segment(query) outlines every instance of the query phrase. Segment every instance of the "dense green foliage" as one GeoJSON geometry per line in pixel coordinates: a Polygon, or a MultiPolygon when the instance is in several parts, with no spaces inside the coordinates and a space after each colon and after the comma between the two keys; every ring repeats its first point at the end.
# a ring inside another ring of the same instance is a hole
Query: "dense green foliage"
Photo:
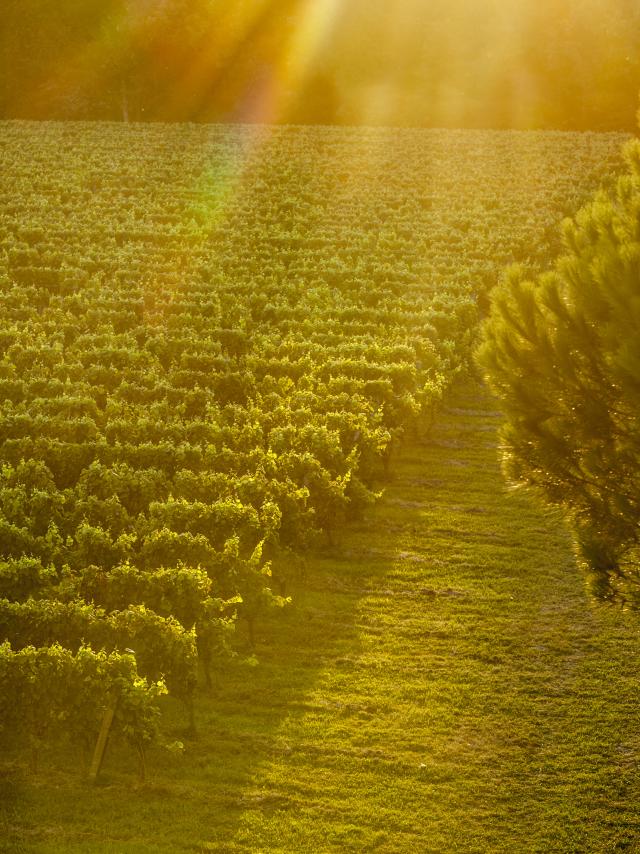
{"type": "Polygon", "coordinates": [[[119,0],[3,0],[0,24],[0,118],[119,119],[178,121],[270,121],[319,124],[373,124],[410,126],[632,130],[640,78],[640,8],[635,0],[401,0],[341,0],[337,3],[311,0],[189,0],[142,3],[119,0]]]}
{"type": "Polygon", "coordinates": [[[425,434],[443,392],[468,361],[479,305],[501,266],[516,259],[543,266],[555,223],[619,164],[619,136],[229,127],[194,127],[7,123],[2,127],[0,193],[0,506],[2,633],[17,649],[60,641],[74,653],[83,640],[108,651],[134,650],[140,676],[155,681],[163,676],[170,693],[186,702],[192,719],[197,650],[207,682],[229,657],[229,635],[237,616],[247,625],[250,640],[269,610],[287,605],[288,585],[300,570],[302,552],[323,537],[334,543],[346,521],[357,519],[371,506],[404,438],[425,434]]]}
{"type": "Polygon", "coordinates": [[[640,145],[636,140],[625,149],[628,171],[609,192],[602,191],[563,227],[565,251],[551,271],[532,281],[521,268],[513,270],[493,296],[491,318],[485,326],[480,358],[509,418],[504,431],[507,471],[515,479],[540,487],[549,499],[570,511],[581,551],[597,578],[599,593],[612,596],[624,574],[637,577],[637,566],[621,566],[621,561],[638,542],[640,527],[640,306],[640,145]]]}
{"type": "Polygon", "coordinates": [[[30,746],[32,771],[36,771],[41,750],[57,739],[68,745],[81,743],[88,750],[96,739],[104,709],[115,708],[112,732],[131,742],[143,758],[145,745],[158,738],[158,719],[157,698],[167,691],[163,681],[150,682],[138,676],[134,655],[128,652],[94,652],[89,646],[79,645],[73,652],[57,643],[46,644],[36,648],[30,644],[14,651],[6,641],[0,647],[0,732],[3,738],[14,743],[24,737],[30,746]]]}

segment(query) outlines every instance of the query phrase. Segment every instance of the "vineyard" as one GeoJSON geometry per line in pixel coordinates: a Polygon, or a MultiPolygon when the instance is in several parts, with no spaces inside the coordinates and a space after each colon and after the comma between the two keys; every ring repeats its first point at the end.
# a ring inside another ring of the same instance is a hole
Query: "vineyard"
{"type": "Polygon", "coordinates": [[[113,734],[135,749],[143,775],[147,745],[174,747],[160,712],[175,698],[183,709],[185,733],[196,733],[198,701],[225,671],[256,652],[258,627],[296,605],[292,590],[310,582],[308,555],[339,547],[343,532],[371,512],[406,445],[428,435],[448,388],[466,369],[488,293],[505,266],[515,261],[537,270],[558,247],[557,224],[619,167],[622,135],[281,127],[7,123],[0,134],[0,623],[1,732],[37,772],[44,752],[70,741],[93,749],[106,709],[114,710],[113,734]]]}

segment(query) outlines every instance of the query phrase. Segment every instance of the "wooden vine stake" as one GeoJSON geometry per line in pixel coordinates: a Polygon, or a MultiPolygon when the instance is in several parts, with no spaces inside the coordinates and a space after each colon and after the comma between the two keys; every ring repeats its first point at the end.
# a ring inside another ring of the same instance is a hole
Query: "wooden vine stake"
{"type": "Polygon", "coordinates": [[[101,726],[96,743],[89,772],[89,780],[94,783],[96,782],[101,769],[107,745],[108,739],[113,721],[117,705],[117,697],[104,712],[101,726]]]}

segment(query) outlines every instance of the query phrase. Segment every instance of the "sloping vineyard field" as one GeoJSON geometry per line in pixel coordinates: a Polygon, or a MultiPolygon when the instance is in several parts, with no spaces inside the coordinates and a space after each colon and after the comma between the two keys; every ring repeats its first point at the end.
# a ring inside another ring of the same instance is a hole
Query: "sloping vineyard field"
{"type": "Polygon", "coordinates": [[[105,708],[115,707],[114,731],[136,748],[143,773],[145,747],[164,730],[156,706],[164,691],[181,701],[193,727],[195,695],[232,661],[239,633],[251,643],[268,610],[290,607],[289,592],[309,549],[339,542],[341,528],[367,514],[405,441],[428,432],[443,393],[466,365],[488,290],[504,266],[515,261],[538,268],[557,247],[557,224],[620,166],[621,135],[237,126],[5,123],[0,126],[0,591],[0,675],[9,689],[0,698],[4,731],[37,771],[43,747],[72,738],[93,746],[105,708]]]}

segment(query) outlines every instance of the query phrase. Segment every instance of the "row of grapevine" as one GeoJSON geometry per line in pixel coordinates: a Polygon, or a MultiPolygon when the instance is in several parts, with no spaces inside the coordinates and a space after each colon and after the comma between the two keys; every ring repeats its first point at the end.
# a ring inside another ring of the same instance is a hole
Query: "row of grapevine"
{"type": "MultiPolygon", "coordinates": [[[[263,611],[287,605],[286,582],[304,550],[366,511],[405,436],[427,431],[443,393],[469,356],[478,311],[499,267],[513,260],[542,263],[552,227],[618,164],[619,136],[315,128],[3,123],[0,147],[0,640],[6,640],[1,667],[18,702],[2,715],[5,733],[15,726],[15,708],[29,710],[58,667],[61,681],[55,714],[72,718],[64,703],[83,668],[123,667],[121,681],[151,699],[163,689],[186,703],[191,719],[198,672],[210,684],[212,668],[230,659],[235,619],[245,620],[252,641],[263,611]],[[35,668],[33,690],[20,687],[29,667],[35,668]]],[[[94,722],[108,703],[106,692],[80,693],[78,714],[94,722]]],[[[152,737],[145,716],[126,730],[139,745],[152,737]]],[[[27,738],[42,729],[36,717],[27,738]]]]}

